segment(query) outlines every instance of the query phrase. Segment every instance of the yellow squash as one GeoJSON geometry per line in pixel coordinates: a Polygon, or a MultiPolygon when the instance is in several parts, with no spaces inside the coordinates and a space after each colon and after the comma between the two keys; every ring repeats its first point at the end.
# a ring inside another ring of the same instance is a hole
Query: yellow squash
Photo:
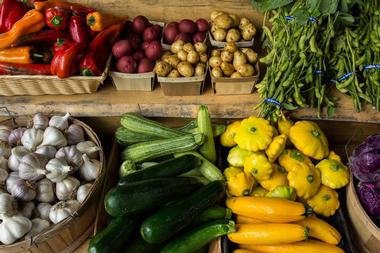
{"type": "Polygon", "coordinates": [[[339,208],[340,204],[338,197],[338,193],[334,190],[326,186],[322,185],[321,186],[316,194],[311,198],[307,201],[308,205],[312,208],[315,213],[322,215],[326,217],[329,217],[335,214],[336,210],[339,208]]]}
{"type": "Polygon", "coordinates": [[[336,160],[324,159],[317,164],[316,167],[321,173],[321,178],[322,184],[329,187],[333,189],[337,189],[343,187],[349,183],[350,178],[349,169],[341,162],[336,160]]]}
{"type": "Polygon", "coordinates": [[[273,190],[272,190],[266,194],[266,197],[277,198],[282,198],[295,201],[297,197],[296,195],[296,192],[294,188],[289,186],[281,186],[283,185],[275,187],[273,190]]]}
{"type": "Polygon", "coordinates": [[[280,133],[281,134],[285,134],[283,135],[289,136],[290,128],[295,124],[290,120],[282,119],[278,121],[278,129],[280,133]]]}
{"type": "Polygon", "coordinates": [[[232,252],[235,253],[261,253],[257,251],[248,250],[244,249],[236,249],[232,252]]]}
{"type": "Polygon", "coordinates": [[[264,253],[346,253],[342,249],[334,245],[329,244],[313,240],[309,240],[307,241],[288,244],[274,245],[248,245],[250,244],[238,245],[244,249],[253,250],[264,253]]]}
{"type": "Polygon", "coordinates": [[[268,191],[270,191],[277,187],[278,186],[287,186],[288,184],[287,173],[284,168],[283,168],[276,164],[272,164],[272,169],[273,171],[269,179],[264,180],[260,180],[259,182],[262,187],[268,191]]]}
{"type": "Polygon", "coordinates": [[[310,167],[304,163],[297,169],[290,171],[288,174],[288,180],[291,187],[295,188],[297,196],[304,199],[308,199],[316,194],[321,184],[320,172],[316,169],[314,167],[310,167]]]}
{"type": "Polygon", "coordinates": [[[244,167],[244,162],[246,158],[253,154],[253,152],[248,151],[240,149],[237,145],[236,147],[234,147],[230,150],[228,155],[227,158],[228,163],[232,166],[237,167],[244,167]]]}
{"type": "Polygon", "coordinates": [[[311,157],[317,160],[321,160],[329,155],[328,141],[325,135],[316,123],[309,121],[297,121],[295,125],[290,128],[289,137],[291,141],[297,149],[307,156],[311,157]]]}
{"type": "Polygon", "coordinates": [[[270,125],[268,121],[262,118],[252,117],[243,120],[236,134],[234,139],[240,148],[246,150],[255,152],[265,150],[271,142],[274,134],[272,126],[270,125]]]}
{"type": "Polygon", "coordinates": [[[241,121],[235,121],[227,126],[226,130],[220,137],[220,142],[222,146],[227,147],[232,147],[236,145],[236,143],[234,140],[236,133],[239,128],[241,121]]]}
{"type": "Polygon", "coordinates": [[[342,162],[341,157],[334,152],[335,151],[330,151],[328,158],[330,160],[339,161],[337,162],[342,162]]]}
{"type": "Polygon", "coordinates": [[[252,189],[254,185],[254,179],[250,174],[244,173],[243,169],[233,167],[229,167],[224,170],[224,175],[227,181],[227,188],[229,195],[234,196],[247,196],[251,194],[252,189]]]}
{"type": "Polygon", "coordinates": [[[312,168],[313,164],[309,157],[306,156],[297,150],[292,149],[290,150],[286,150],[282,153],[278,159],[278,161],[281,167],[283,167],[286,171],[290,172],[290,171],[299,169],[303,165],[301,164],[305,163],[312,168]]]}
{"type": "Polygon", "coordinates": [[[326,222],[318,218],[314,215],[310,217],[306,218],[306,219],[295,222],[295,223],[309,228],[309,236],[319,240],[330,244],[337,245],[341,240],[341,236],[339,232],[332,226],[326,222]]]}
{"type": "Polygon", "coordinates": [[[268,192],[268,191],[263,188],[259,186],[256,186],[252,191],[250,195],[250,196],[257,197],[265,197],[268,192]]]}
{"type": "Polygon", "coordinates": [[[272,142],[270,144],[266,150],[267,151],[265,151],[269,161],[272,162],[276,161],[276,160],[281,154],[284,150],[286,145],[287,137],[286,135],[282,134],[273,138],[272,142]]]}
{"type": "Polygon", "coordinates": [[[258,180],[265,180],[270,178],[270,176],[273,172],[272,165],[268,160],[264,153],[253,153],[253,154],[246,158],[244,164],[244,172],[249,173],[253,176],[258,180]]]}
{"type": "Polygon", "coordinates": [[[258,224],[265,223],[267,222],[263,221],[249,217],[240,215],[236,215],[236,223],[239,224],[258,224]]]}
{"type": "Polygon", "coordinates": [[[236,224],[236,232],[230,233],[227,236],[229,240],[235,243],[240,244],[268,245],[269,244],[283,244],[296,242],[303,241],[308,239],[308,229],[305,227],[297,224],[285,223],[264,223],[260,224],[236,224]]]}
{"type": "Polygon", "coordinates": [[[284,199],[277,198],[255,197],[232,197],[226,199],[226,206],[231,209],[233,213],[261,220],[268,222],[273,222],[278,223],[291,222],[301,220],[308,216],[311,210],[307,209],[304,204],[284,199]]]}

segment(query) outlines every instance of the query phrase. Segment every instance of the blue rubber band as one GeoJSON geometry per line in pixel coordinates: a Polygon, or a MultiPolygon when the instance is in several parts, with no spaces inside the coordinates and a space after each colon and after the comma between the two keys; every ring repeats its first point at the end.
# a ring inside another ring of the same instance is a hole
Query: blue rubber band
{"type": "Polygon", "coordinates": [[[264,102],[267,103],[271,103],[277,106],[281,107],[281,102],[278,101],[272,98],[268,98],[264,99],[264,102]]]}
{"type": "Polygon", "coordinates": [[[294,19],[294,16],[285,16],[286,21],[290,21],[294,19]]]}
{"type": "Polygon", "coordinates": [[[364,70],[376,69],[380,69],[380,64],[373,64],[371,65],[366,65],[364,68],[364,70]]]}
{"type": "Polygon", "coordinates": [[[324,75],[324,71],[322,70],[316,70],[315,69],[314,74],[319,75],[324,75]]]}
{"type": "Polygon", "coordinates": [[[355,74],[355,71],[351,71],[353,72],[350,72],[344,75],[337,79],[338,82],[342,82],[347,79],[351,76],[355,74]]]}
{"type": "Polygon", "coordinates": [[[317,23],[318,22],[317,18],[316,18],[312,16],[308,17],[309,21],[311,21],[313,23],[317,23]]]}

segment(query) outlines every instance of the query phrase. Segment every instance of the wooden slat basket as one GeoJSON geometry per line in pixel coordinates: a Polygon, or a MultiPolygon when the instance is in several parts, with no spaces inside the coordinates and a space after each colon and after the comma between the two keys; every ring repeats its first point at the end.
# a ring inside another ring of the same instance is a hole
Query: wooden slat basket
{"type": "MultiPolygon", "coordinates": [[[[51,226],[39,234],[29,239],[23,239],[11,245],[0,245],[0,253],[22,253],[26,252],[31,253],[68,253],[72,252],[82,244],[93,233],[95,221],[98,209],[99,199],[101,196],[104,180],[106,173],[105,159],[101,143],[95,132],[86,124],[76,119],[70,119],[69,122],[79,125],[84,129],[87,140],[93,141],[99,148],[99,160],[102,165],[98,177],[93,183],[87,198],[81,204],[77,212],[59,223],[51,226]]],[[[27,126],[30,121],[30,118],[24,117],[19,117],[15,119],[16,123],[11,120],[1,123],[11,126],[27,126]]]]}

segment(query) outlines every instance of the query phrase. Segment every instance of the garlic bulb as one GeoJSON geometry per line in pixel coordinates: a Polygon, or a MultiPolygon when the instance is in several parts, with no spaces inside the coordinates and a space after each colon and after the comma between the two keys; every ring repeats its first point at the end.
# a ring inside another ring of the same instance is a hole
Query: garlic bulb
{"type": "Polygon", "coordinates": [[[82,127],[78,125],[74,124],[71,124],[66,131],[66,137],[69,145],[74,145],[78,143],[83,142],[85,139],[84,131],[82,127]]]}
{"type": "Polygon", "coordinates": [[[45,167],[48,161],[46,157],[42,155],[34,153],[29,153],[22,158],[18,168],[19,176],[23,179],[32,181],[36,181],[42,178],[43,178],[46,173],[45,167]]]}
{"type": "Polygon", "coordinates": [[[28,149],[22,146],[18,146],[13,148],[12,147],[10,158],[9,156],[8,163],[8,168],[14,171],[18,171],[18,167],[22,158],[27,154],[31,153],[30,152],[28,149]]]}
{"type": "Polygon", "coordinates": [[[59,223],[60,222],[68,217],[73,215],[77,210],[79,208],[80,204],[78,201],[74,200],[71,200],[67,201],[61,201],[55,204],[51,209],[49,215],[50,220],[55,224],[59,223]]]}
{"type": "Polygon", "coordinates": [[[33,126],[34,128],[43,130],[47,128],[49,125],[49,118],[41,113],[38,113],[34,115],[33,120],[33,126]]]}
{"type": "Polygon", "coordinates": [[[55,196],[54,191],[53,184],[49,179],[45,178],[43,179],[42,179],[36,183],[36,191],[37,193],[36,200],[42,202],[50,203],[54,201],[55,200],[55,196]]]}
{"type": "Polygon", "coordinates": [[[57,151],[57,149],[55,147],[51,146],[40,146],[36,149],[35,153],[43,155],[49,159],[49,160],[54,158],[57,151]]]}
{"type": "Polygon", "coordinates": [[[8,160],[4,157],[1,156],[0,159],[0,168],[4,169],[4,170],[8,171],[8,160]]]}
{"type": "Polygon", "coordinates": [[[29,201],[31,202],[26,202],[21,205],[20,208],[19,212],[21,215],[30,219],[32,216],[33,212],[35,208],[35,205],[33,201],[29,201]]]}
{"type": "Polygon", "coordinates": [[[82,165],[83,161],[81,152],[77,150],[75,146],[69,146],[61,148],[57,151],[55,158],[63,158],[68,164],[68,165],[72,166],[74,170],[77,170],[82,165]]]}
{"type": "Polygon", "coordinates": [[[68,120],[71,114],[67,113],[63,116],[52,116],[49,122],[49,126],[54,127],[62,131],[63,131],[68,128],[69,122],[68,124],[68,120]]]}
{"type": "Polygon", "coordinates": [[[21,142],[23,146],[32,151],[34,151],[38,145],[42,142],[44,134],[44,133],[42,130],[33,128],[32,128],[25,130],[25,131],[21,139],[21,142]]]}
{"type": "Polygon", "coordinates": [[[101,163],[97,160],[87,158],[89,157],[85,154],[82,156],[83,162],[82,166],[79,169],[79,174],[81,178],[87,181],[91,181],[96,179],[100,170],[101,166],[101,163]]]}
{"type": "Polygon", "coordinates": [[[99,151],[100,149],[94,142],[90,141],[84,141],[77,144],[76,147],[81,153],[86,154],[89,158],[93,159],[97,159],[99,155],[99,151]]]}
{"type": "Polygon", "coordinates": [[[0,193],[0,214],[12,215],[16,213],[17,209],[17,202],[15,198],[9,194],[7,193],[0,193]]]}
{"type": "Polygon", "coordinates": [[[10,193],[17,199],[24,201],[30,201],[34,199],[35,199],[36,195],[35,186],[31,183],[27,181],[20,179],[16,181],[15,182],[12,186],[10,193]]]}
{"type": "Polygon", "coordinates": [[[92,186],[92,184],[88,184],[90,183],[82,185],[78,188],[77,193],[77,199],[79,203],[83,203],[89,193],[92,186]]]}
{"type": "Polygon", "coordinates": [[[3,156],[5,158],[9,158],[9,157],[11,154],[11,148],[8,143],[9,142],[0,141],[0,156],[3,156]]]}
{"type": "Polygon", "coordinates": [[[64,200],[75,199],[76,197],[76,192],[78,188],[80,185],[80,181],[73,177],[69,176],[63,180],[59,182],[56,183],[56,195],[59,200],[64,200]]]}
{"type": "Polygon", "coordinates": [[[34,211],[34,213],[35,217],[43,219],[49,221],[49,214],[52,207],[52,205],[48,203],[39,203],[34,211]]]}
{"type": "Polygon", "coordinates": [[[64,159],[60,159],[54,158],[55,159],[51,159],[46,166],[47,173],[46,176],[49,179],[53,182],[59,182],[66,178],[68,174],[72,171],[72,167],[68,165],[66,161],[64,159]]]}
{"type": "Polygon", "coordinates": [[[36,218],[35,218],[31,220],[32,224],[32,227],[28,234],[25,236],[28,238],[35,236],[39,234],[45,230],[46,229],[50,227],[50,222],[44,219],[36,218]]]}
{"type": "Polygon", "coordinates": [[[8,142],[8,138],[12,130],[9,126],[1,125],[0,126],[0,141],[8,142]]]}
{"type": "Polygon", "coordinates": [[[8,176],[8,177],[6,181],[6,190],[10,193],[13,186],[18,180],[23,180],[18,176],[18,172],[11,172],[8,176]]]}
{"type": "Polygon", "coordinates": [[[32,222],[27,218],[20,215],[10,216],[5,215],[1,215],[0,220],[1,218],[2,222],[0,225],[0,240],[3,244],[7,245],[11,244],[20,239],[27,233],[31,230],[32,224],[32,222]]]}
{"type": "Polygon", "coordinates": [[[54,127],[50,127],[50,126],[44,130],[43,141],[40,145],[41,146],[53,146],[58,148],[63,147],[67,145],[67,141],[66,138],[61,131],[54,127]]]}
{"type": "Polygon", "coordinates": [[[8,138],[8,143],[12,146],[17,146],[21,145],[21,140],[23,135],[26,130],[26,128],[17,128],[12,130],[8,138]]]}
{"type": "Polygon", "coordinates": [[[4,185],[8,177],[9,176],[8,171],[2,168],[0,168],[0,185],[4,185]]]}

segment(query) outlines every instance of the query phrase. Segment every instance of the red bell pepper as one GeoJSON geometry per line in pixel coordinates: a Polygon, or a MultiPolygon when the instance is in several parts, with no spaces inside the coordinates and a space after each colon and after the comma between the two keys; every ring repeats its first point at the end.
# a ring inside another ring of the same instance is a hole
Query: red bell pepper
{"type": "Polygon", "coordinates": [[[56,42],[58,38],[68,38],[68,34],[67,33],[63,31],[53,30],[45,30],[38,32],[34,33],[30,33],[20,37],[16,43],[12,44],[12,47],[16,47],[33,44],[38,44],[42,43],[51,45],[56,42]]]}
{"type": "Polygon", "coordinates": [[[123,24],[116,24],[107,28],[99,33],[94,39],[91,43],[86,54],[80,64],[80,70],[82,75],[87,76],[97,76],[101,75],[104,70],[107,60],[111,51],[111,49],[114,43],[118,38],[123,28],[123,24]]]}
{"type": "Polygon", "coordinates": [[[24,64],[10,63],[0,62],[0,75],[49,75],[53,74],[51,73],[50,64],[24,64]]]}
{"type": "Polygon", "coordinates": [[[77,59],[78,55],[82,49],[82,47],[79,43],[73,42],[69,47],[62,51],[56,53],[53,58],[51,64],[51,72],[56,75],[60,78],[65,78],[73,75],[76,74],[77,70],[77,59]]]}
{"type": "Polygon", "coordinates": [[[72,16],[70,19],[68,30],[72,40],[82,45],[85,50],[87,48],[89,43],[90,43],[90,38],[89,29],[84,18],[80,16],[72,16]]]}
{"type": "Polygon", "coordinates": [[[70,39],[66,38],[57,38],[56,42],[54,43],[53,50],[54,54],[56,54],[64,51],[69,48],[72,44],[72,41],[70,39]]]}
{"type": "Polygon", "coordinates": [[[68,26],[70,15],[69,10],[62,8],[57,7],[53,7],[46,10],[45,14],[46,24],[51,28],[57,30],[65,30],[68,26]]]}
{"type": "Polygon", "coordinates": [[[15,0],[3,0],[3,1],[0,8],[0,33],[2,33],[6,32],[10,30],[14,23],[21,19],[28,10],[27,6],[24,4],[15,0]]]}

